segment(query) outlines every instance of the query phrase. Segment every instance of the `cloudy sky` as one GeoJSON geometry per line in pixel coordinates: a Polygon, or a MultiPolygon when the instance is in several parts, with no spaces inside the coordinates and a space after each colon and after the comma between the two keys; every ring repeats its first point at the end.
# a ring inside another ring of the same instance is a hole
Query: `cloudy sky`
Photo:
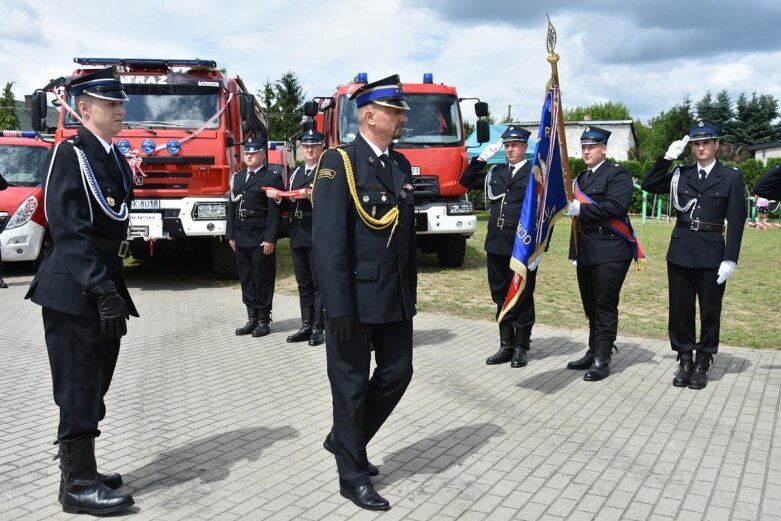
{"type": "MultiPolygon", "coordinates": [[[[739,93],[756,91],[781,98],[781,38],[778,34],[781,6],[779,0],[697,1],[558,0],[545,2],[513,0],[358,0],[300,1],[268,0],[217,2],[204,0],[71,2],[0,0],[0,87],[13,80],[17,100],[52,78],[70,74],[75,56],[143,58],[213,58],[232,75],[239,75],[253,91],[289,70],[298,74],[308,97],[330,95],[335,85],[349,81],[358,71],[368,72],[370,80],[398,72],[404,81],[420,81],[424,72],[433,72],[435,81],[455,85],[461,96],[480,97],[500,120],[510,108],[515,120],[537,120],[550,67],[546,60],[546,12],[550,14],[558,34],[559,69],[565,108],[609,101],[627,104],[633,118],[645,121],[679,102],[687,92],[696,101],[707,91],[729,90],[734,99],[739,93]]],[[[471,116],[472,107],[463,105],[465,115],[471,116]]]]}

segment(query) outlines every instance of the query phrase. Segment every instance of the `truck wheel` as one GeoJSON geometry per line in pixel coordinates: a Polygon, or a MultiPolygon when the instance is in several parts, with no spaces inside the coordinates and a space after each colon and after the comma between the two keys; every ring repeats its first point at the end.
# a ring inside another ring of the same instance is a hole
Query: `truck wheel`
{"type": "Polygon", "coordinates": [[[459,235],[444,235],[439,238],[437,250],[438,261],[440,266],[445,267],[461,267],[464,261],[466,248],[466,237],[459,235]]]}
{"type": "Polygon", "coordinates": [[[220,279],[229,279],[238,280],[238,275],[237,262],[235,253],[230,247],[227,241],[221,240],[214,240],[212,243],[212,250],[213,268],[215,276],[220,279]]]}

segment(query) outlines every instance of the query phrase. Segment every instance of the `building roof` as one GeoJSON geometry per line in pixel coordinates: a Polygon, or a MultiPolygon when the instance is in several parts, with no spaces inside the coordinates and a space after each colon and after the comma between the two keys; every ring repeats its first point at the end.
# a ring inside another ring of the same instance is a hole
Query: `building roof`
{"type": "MultiPolygon", "coordinates": [[[[16,112],[20,123],[20,130],[33,130],[31,120],[31,109],[25,105],[27,105],[26,101],[14,100],[16,112]]],[[[58,121],[58,112],[54,107],[49,106],[46,119],[48,128],[56,128],[58,121]]]]}
{"type": "Polygon", "coordinates": [[[755,151],[768,149],[775,148],[781,148],[781,140],[779,140],[770,142],[752,145],[748,146],[747,149],[749,151],[755,151]]]}

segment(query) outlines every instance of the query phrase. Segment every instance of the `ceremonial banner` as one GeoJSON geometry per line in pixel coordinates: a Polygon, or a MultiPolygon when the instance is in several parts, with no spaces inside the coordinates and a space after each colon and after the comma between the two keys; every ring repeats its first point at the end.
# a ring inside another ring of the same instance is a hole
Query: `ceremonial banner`
{"type": "Polygon", "coordinates": [[[520,216],[510,266],[515,273],[498,319],[500,323],[504,317],[516,304],[525,286],[529,265],[534,262],[545,249],[555,222],[564,214],[568,204],[568,200],[559,139],[559,112],[561,108],[558,87],[554,85],[549,89],[543,107],[537,139],[537,144],[532,165],[532,174],[528,183],[520,216]]]}

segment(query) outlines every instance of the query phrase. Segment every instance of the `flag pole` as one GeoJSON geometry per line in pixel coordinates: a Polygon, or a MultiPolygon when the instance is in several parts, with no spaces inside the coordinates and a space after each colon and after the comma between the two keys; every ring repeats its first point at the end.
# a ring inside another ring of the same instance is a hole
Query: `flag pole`
{"type": "MultiPolygon", "coordinates": [[[[555,94],[558,99],[558,112],[557,116],[559,140],[563,168],[565,191],[568,202],[574,199],[573,193],[571,170],[567,148],[565,126],[560,94],[560,86],[557,65],[559,59],[559,55],[555,53],[556,37],[556,31],[550,20],[549,16],[546,12],[546,17],[548,21],[547,47],[548,53],[547,61],[551,64],[551,86],[555,88],[555,94]]],[[[577,251],[577,232],[578,222],[576,218],[572,216],[572,230],[575,241],[575,247],[577,251]]]]}

